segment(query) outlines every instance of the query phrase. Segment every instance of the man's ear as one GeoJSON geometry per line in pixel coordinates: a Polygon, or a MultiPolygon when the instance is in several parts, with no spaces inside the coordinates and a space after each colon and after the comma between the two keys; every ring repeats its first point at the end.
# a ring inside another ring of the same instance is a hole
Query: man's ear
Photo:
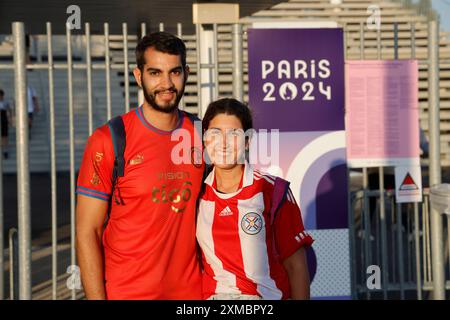
{"type": "Polygon", "coordinates": [[[136,67],[133,69],[133,73],[136,81],[139,87],[142,88],[141,77],[141,70],[137,67],[136,67]]]}
{"type": "Polygon", "coordinates": [[[185,77],[185,82],[186,82],[190,73],[190,70],[189,65],[186,65],[184,69],[185,77]]]}

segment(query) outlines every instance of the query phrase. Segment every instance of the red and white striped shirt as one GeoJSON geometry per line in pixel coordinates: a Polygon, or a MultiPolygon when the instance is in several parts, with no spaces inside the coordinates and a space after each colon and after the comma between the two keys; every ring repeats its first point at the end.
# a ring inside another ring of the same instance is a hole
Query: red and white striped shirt
{"type": "Polygon", "coordinates": [[[246,164],[238,191],[231,193],[221,193],[216,190],[214,169],[205,180],[206,188],[200,202],[197,223],[197,238],[202,251],[202,256],[204,268],[203,279],[203,297],[206,299],[215,294],[239,294],[258,295],[265,299],[286,299],[290,297],[289,281],[282,262],[301,247],[310,245],[314,242],[309,234],[305,232],[299,208],[290,189],[276,217],[274,224],[270,225],[270,215],[271,201],[275,177],[265,174],[253,169],[250,165],[246,164]],[[274,252],[273,244],[274,238],[277,252],[274,252]],[[278,252],[279,258],[275,257],[278,252]]]}

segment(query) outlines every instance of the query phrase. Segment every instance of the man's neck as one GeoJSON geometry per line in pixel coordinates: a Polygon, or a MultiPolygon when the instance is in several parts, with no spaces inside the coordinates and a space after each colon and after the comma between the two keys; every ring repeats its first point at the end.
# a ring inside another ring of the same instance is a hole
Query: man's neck
{"type": "Polygon", "coordinates": [[[216,186],[218,190],[225,193],[229,193],[237,191],[239,187],[239,184],[241,180],[244,169],[244,165],[239,164],[231,168],[224,169],[216,167],[215,170],[216,186]]]}
{"type": "Polygon", "coordinates": [[[156,110],[150,105],[146,102],[144,102],[143,107],[143,114],[146,120],[153,126],[158,129],[165,131],[170,131],[176,128],[179,120],[179,111],[177,107],[172,113],[167,113],[156,110]]]}

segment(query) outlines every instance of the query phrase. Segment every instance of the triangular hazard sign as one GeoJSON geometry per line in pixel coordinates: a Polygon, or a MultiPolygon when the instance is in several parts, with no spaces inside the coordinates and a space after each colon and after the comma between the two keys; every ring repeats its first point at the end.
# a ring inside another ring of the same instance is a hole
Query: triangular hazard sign
{"type": "Polygon", "coordinates": [[[416,190],[420,189],[418,187],[412,178],[409,172],[408,171],[399,189],[400,190],[416,190]]]}

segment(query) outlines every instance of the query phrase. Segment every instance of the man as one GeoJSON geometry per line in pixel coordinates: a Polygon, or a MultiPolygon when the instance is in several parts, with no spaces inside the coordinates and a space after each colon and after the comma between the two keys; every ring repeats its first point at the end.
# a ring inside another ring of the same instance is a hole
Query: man
{"type": "Polygon", "coordinates": [[[31,132],[33,120],[33,115],[38,112],[40,110],[38,97],[34,88],[28,85],[27,88],[27,96],[28,116],[29,137],[31,140],[31,132]]]}
{"type": "Polygon", "coordinates": [[[189,131],[192,138],[200,138],[187,114],[178,110],[178,104],[183,94],[189,71],[186,61],[186,47],[179,38],[164,32],[157,32],[144,37],[136,47],[137,68],[133,71],[138,85],[143,89],[145,100],[142,106],[122,116],[126,132],[125,165],[124,176],[119,178],[114,189],[112,185],[112,173],[114,162],[114,152],[109,127],[105,125],[97,129],[88,140],[79,174],[77,189],[77,253],[83,285],[87,299],[201,299],[201,283],[200,270],[196,254],[195,225],[196,199],[201,187],[204,165],[193,162],[175,164],[171,156],[173,147],[179,142],[171,140],[171,134],[181,128],[189,131]],[[109,219],[104,227],[110,204],[109,219]]]}

